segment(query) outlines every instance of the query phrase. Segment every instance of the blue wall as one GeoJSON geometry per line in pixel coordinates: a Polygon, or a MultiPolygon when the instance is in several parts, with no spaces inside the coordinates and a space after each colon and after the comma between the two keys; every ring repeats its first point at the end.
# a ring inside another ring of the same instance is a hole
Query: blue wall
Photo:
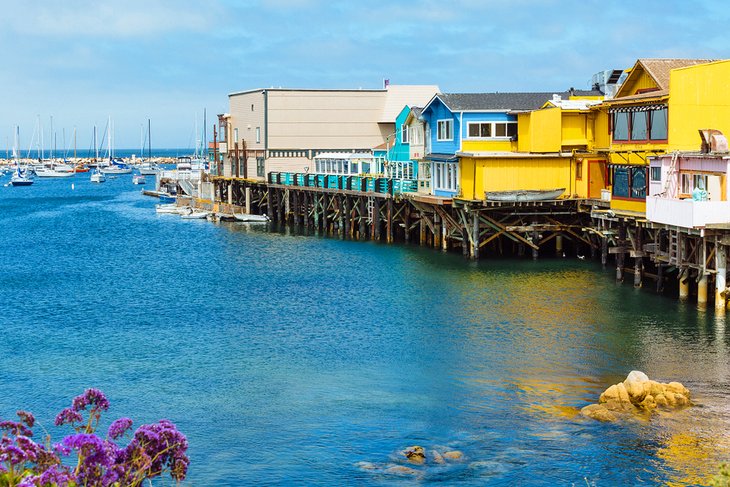
{"type": "Polygon", "coordinates": [[[460,140],[461,130],[460,115],[453,113],[437,98],[426,108],[422,114],[430,132],[430,153],[455,154],[460,148],[460,140]],[[453,140],[449,141],[438,141],[437,136],[438,132],[437,127],[437,121],[444,119],[453,119],[453,140]]]}
{"type": "Polygon", "coordinates": [[[410,107],[405,106],[398,115],[395,121],[396,134],[395,135],[395,144],[389,149],[388,158],[391,161],[409,161],[410,159],[409,143],[402,143],[401,131],[403,126],[410,111],[410,107]]]}

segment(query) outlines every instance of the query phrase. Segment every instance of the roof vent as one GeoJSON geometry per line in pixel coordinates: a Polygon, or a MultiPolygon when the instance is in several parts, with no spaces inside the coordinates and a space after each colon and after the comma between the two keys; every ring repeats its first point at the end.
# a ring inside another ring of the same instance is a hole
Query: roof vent
{"type": "Polygon", "coordinates": [[[557,94],[553,94],[552,97],[552,101],[557,102],[561,101],[561,95],[557,94]]]}
{"type": "Polygon", "coordinates": [[[716,129],[699,129],[699,132],[702,139],[701,153],[720,152],[728,152],[728,141],[721,131],[716,129]]]}

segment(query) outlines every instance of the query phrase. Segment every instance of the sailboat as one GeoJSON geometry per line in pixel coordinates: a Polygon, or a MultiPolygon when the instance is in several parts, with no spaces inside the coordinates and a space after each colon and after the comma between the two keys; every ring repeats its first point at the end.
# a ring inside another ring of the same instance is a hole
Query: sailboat
{"type": "MultiPolygon", "coordinates": [[[[95,183],[102,183],[106,181],[106,177],[100,170],[97,164],[95,164],[90,177],[90,182],[95,183]]],[[[93,143],[95,151],[95,161],[98,161],[99,158],[97,142],[97,128],[94,124],[93,139],[93,143]]]]}
{"type": "Polygon", "coordinates": [[[19,128],[20,127],[16,126],[15,137],[13,151],[13,158],[15,161],[15,172],[11,178],[10,183],[13,186],[29,186],[33,184],[33,179],[31,178],[28,170],[22,171],[18,160],[19,154],[18,146],[19,140],[19,128]]]}
{"type": "Polygon", "coordinates": [[[114,157],[113,136],[113,125],[110,118],[109,125],[110,128],[109,133],[109,144],[108,148],[109,156],[108,164],[100,168],[101,172],[105,174],[130,174],[132,171],[132,167],[126,164],[122,161],[114,157]]]}
{"type": "Polygon", "coordinates": [[[50,165],[46,164],[37,166],[35,170],[36,176],[41,177],[66,178],[74,175],[73,168],[66,164],[58,164],[55,158],[56,153],[55,134],[53,134],[53,117],[51,117],[51,133],[54,139],[51,154],[50,165]]]}
{"type": "Polygon", "coordinates": [[[156,175],[160,169],[158,165],[152,161],[151,154],[151,122],[148,118],[148,144],[147,146],[148,150],[148,154],[147,161],[139,165],[138,170],[141,176],[148,175],[156,175]]]}

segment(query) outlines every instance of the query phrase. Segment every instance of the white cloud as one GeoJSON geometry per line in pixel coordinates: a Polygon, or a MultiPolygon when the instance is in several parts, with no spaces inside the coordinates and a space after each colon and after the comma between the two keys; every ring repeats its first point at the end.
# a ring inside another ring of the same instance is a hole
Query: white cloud
{"type": "Polygon", "coordinates": [[[6,7],[0,23],[5,25],[6,29],[21,34],[34,36],[39,38],[56,37],[64,38],[73,37],[85,38],[92,37],[126,38],[135,37],[152,37],[175,31],[186,31],[197,32],[206,30],[215,25],[215,17],[219,12],[215,5],[202,2],[193,2],[161,0],[136,0],[101,2],[92,0],[76,0],[61,2],[47,0],[38,2],[30,2],[20,7],[20,3],[6,7]]]}

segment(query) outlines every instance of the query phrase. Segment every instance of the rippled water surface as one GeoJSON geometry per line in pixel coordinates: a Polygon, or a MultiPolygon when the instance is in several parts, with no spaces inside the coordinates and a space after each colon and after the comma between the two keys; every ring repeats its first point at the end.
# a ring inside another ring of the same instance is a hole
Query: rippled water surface
{"type": "MultiPolygon", "coordinates": [[[[80,174],[75,180],[40,180],[30,188],[0,187],[0,417],[9,417],[19,408],[31,409],[49,427],[55,414],[88,386],[100,387],[112,400],[108,420],[129,415],[139,424],[169,417],[190,439],[189,485],[313,484],[338,485],[462,484],[467,485],[633,485],[705,483],[720,461],[730,458],[729,343],[725,320],[649,291],[614,284],[611,273],[592,262],[571,260],[485,260],[477,264],[429,250],[271,232],[257,226],[190,221],[154,213],[155,200],[142,196],[126,175],[94,187],[80,174]],[[699,406],[665,417],[622,424],[602,424],[576,416],[577,411],[635,368],[660,381],[683,381],[699,406]],[[383,473],[385,467],[399,462],[397,451],[413,444],[439,450],[459,449],[466,458],[449,466],[417,467],[417,477],[383,473]],[[362,469],[360,461],[373,463],[375,470],[362,469]]],[[[56,437],[66,432],[50,427],[56,437]]]]}

